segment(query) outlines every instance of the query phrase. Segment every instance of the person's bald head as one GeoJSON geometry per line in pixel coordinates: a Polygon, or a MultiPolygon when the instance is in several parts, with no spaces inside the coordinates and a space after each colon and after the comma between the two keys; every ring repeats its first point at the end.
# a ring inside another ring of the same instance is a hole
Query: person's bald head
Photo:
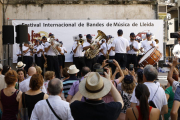
{"type": "Polygon", "coordinates": [[[36,68],[34,67],[30,67],[28,70],[28,75],[31,76],[35,74],[36,74],[36,68]]]}
{"type": "Polygon", "coordinates": [[[63,84],[61,80],[57,78],[55,78],[51,80],[50,81],[48,84],[48,91],[50,95],[58,95],[62,92],[63,88],[63,84]]]}
{"type": "Polygon", "coordinates": [[[90,68],[85,66],[86,67],[83,67],[81,72],[82,76],[84,76],[88,73],[91,72],[90,68]]]}

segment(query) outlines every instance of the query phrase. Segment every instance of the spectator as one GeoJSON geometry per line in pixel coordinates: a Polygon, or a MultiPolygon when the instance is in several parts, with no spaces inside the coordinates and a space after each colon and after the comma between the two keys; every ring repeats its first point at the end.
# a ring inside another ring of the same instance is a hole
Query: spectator
{"type": "Polygon", "coordinates": [[[138,84],[142,84],[143,82],[143,69],[138,69],[137,72],[137,80],[138,84]]]}
{"type": "Polygon", "coordinates": [[[63,81],[67,79],[69,79],[69,73],[66,71],[68,71],[68,67],[67,67],[63,68],[63,69],[62,73],[64,78],[63,81]]]}
{"type": "Polygon", "coordinates": [[[44,85],[46,89],[47,92],[47,90],[49,81],[55,78],[55,72],[53,71],[46,71],[45,75],[44,76],[45,80],[44,85]]]}
{"type": "Polygon", "coordinates": [[[17,120],[18,110],[19,103],[21,94],[22,94],[22,92],[16,89],[15,90],[15,86],[17,79],[17,75],[16,71],[12,70],[9,70],[5,75],[5,81],[7,85],[7,88],[2,89],[0,93],[0,107],[3,113],[2,116],[2,120],[17,120]]]}
{"type": "Polygon", "coordinates": [[[59,79],[55,78],[49,82],[48,87],[49,98],[46,100],[42,100],[37,103],[34,108],[32,112],[31,119],[32,120],[58,120],[58,119],[52,111],[52,109],[53,109],[56,114],[60,119],[65,120],[73,120],[70,109],[69,104],[68,102],[62,100],[60,96],[62,94],[63,86],[62,82],[59,79]],[[49,105],[47,104],[49,101],[49,105]],[[52,108],[51,110],[50,105],[52,108]]]}
{"type": "Polygon", "coordinates": [[[16,68],[17,70],[22,69],[24,70],[24,67],[27,65],[25,64],[21,61],[20,60],[17,64],[16,68]]]}
{"type": "MultiPolygon", "coordinates": [[[[83,67],[81,73],[82,78],[81,79],[80,81],[75,81],[71,87],[68,93],[67,100],[69,103],[73,97],[79,90],[79,84],[83,79],[84,81],[84,76],[91,71],[89,67],[83,67]]],[[[84,98],[82,98],[82,101],[84,101],[84,98]]]]}
{"type": "Polygon", "coordinates": [[[74,97],[73,97],[70,105],[71,109],[72,116],[73,116],[75,120],[116,120],[118,117],[121,111],[121,109],[123,106],[123,101],[120,94],[119,93],[111,81],[110,74],[105,73],[106,78],[103,77],[98,74],[100,73],[95,72],[91,72],[86,76],[84,80],[83,79],[79,85],[79,90],[74,97]],[[111,90],[111,93],[115,102],[105,103],[102,99],[102,97],[109,93],[111,90]],[[83,102],[81,101],[82,95],[87,98],[86,102],[83,102]]]}
{"type": "Polygon", "coordinates": [[[4,75],[12,68],[8,65],[4,65],[3,67],[2,74],[4,75]]]}
{"type": "Polygon", "coordinates": [[[37,64],[33,62],[31,65],[31,67],[36,67],[37,65],[37,64]]]}
{"type": "Polygon", "coordinates": [[[180,118],[179,110],[180,106],[180,86],[177,86],[174,96],[174,100],[173,105],[171,111],[171,120],[179,120],[180,118]]]}
{"type": "Polygon", "coordinates": [[[21,98],[21,103],[20,103],[23,108],[27,108],[28,109],[28,113],[29,119],[30,119],[32,111],[36,103],[41,100],[49,98],[48,97],[48,95],[42,92],[40,89],[43,84],[43,78],[41,74],[35,74],[31,77],[29,86],[31,89],[26,92],[23,92],[21,98]]]}
{"type": "MultiPolygon", "coordinates": [[[[25,92],[29,90],[30,90],[29,83],[30,85],[30,80],[32,76],[32,75],[36,74],[36,70],[35,67],[30,67],[28,70],[28,75],[30,76],[19,84],[19,90],[23,92],[25,92]]],[[[41,91],[45,93],[47,93],[46,88],[45,90],[44,84],[41,88],[41,91]]]]}
{"type": "Polygon", "coordinates": [[[18,69],[17,72],[18,76],[18,80],[16,84],[15,88],[19,90],[19,83],[20,83],[26,78],[26,74],[25,70],[21,69],[18,69]]]}
{"type": "MultiPolygon", "coordinates": [[[[161,115],[163,115],[167,113],[168,113],[168,109],[166,96],[164,91],[163,88],[162,88],[158,85],[154,83],[154,82],[157,77],[158,73],[156,69],[151,65],[146,65],[145,69],[144,67],[143,79],[144,83],[142,84],[144,84],[148,87],[150,94],[149,100],[151,104],[151,107],[154,102],[155,107],[159,109],[161,111],[161,115]]],[[[137,107],[135,106],[139,105],[139,103],[135,96],[135,90],[134,90],[132,95],[131,102],[131,107],[137,107]]]]}
{"type": "Polygon", "coordinates": [[[0,90],[4,89],[5,87],[6,89],[6,85],[7,86],[5,82],[4,75],[2,73],[3,67],[1,63],[0,65],[0,90]]]}
{"type": "Polygon", "coordinates": [[[36,69],[37,74],[42,74],[42,70],[41,67],[37,66],[35,67],[36,69]]]}
{"type": "Polygon", "coordinates": [[[118,89],[122,97],[124,103],[124,107],[123,107],[120,115],[118,119],[119,120],[125,120],[126,111],[129,107],[130,109],[130,102],[134,88],[135,88],[136,84],[135,80],[134,80],[132,75],[127,75],[124,77],[124,81],[123,79],[122,84],[120,84],[122,83],[118,84],[118,89]]]}
{"type": "Polygon", "coordinates": [[[147,86],[144,84],[138,84],[135,90],[135,95],[139,102],[139,106],[135,106],[131,108],[128,108],[126,112],[126,120],[158,120],[160,115],[160,110],[156,108],[154,108],[148,104],[148,99],[150,95],[150,93],[147,86]]]}
{"type": "MultiPolygon", "coordinates": [[[[116,89],[117,87],[117,85],[124,79],[124,75],[122,70],[121,69],[121,68],[116,60],[113,60],[114,64],[117,68],[115,74],[114,72],[113,77],[111,77],[111,81],[114,85],[116,89]],[[116,75],[117,72],[118,74],[119,72],[120,76],[118,79],[114,80],[114,79],[116,75]]],[[[109,93],[103,97],[102,100],[106,103],[113,102],[114,101],[112,96],[111,93],[109,93]]],[[[107,60],[104,60],[102,64],[102,68],[103,66],[103,64],[104,66],[107,60]]],[[[111,76],[111,73],[112,74],[109,70],[111,76]]],[[[102,75],[103,77],[105,76],[103,75],[102,75]]]]}
{"type": "Polygon", "coordinates": [[[64,80],[63,83],[63,92],[66,99],[68,95],[68,92],[73,84],[73,82],[78,81],[80,80],[77,78],[77,73],[79,72],[79,68],[78,70],[75,65],[71,65],[68,70],[67,73],[69,73],[70,76],[69,79],[64,80]]]}

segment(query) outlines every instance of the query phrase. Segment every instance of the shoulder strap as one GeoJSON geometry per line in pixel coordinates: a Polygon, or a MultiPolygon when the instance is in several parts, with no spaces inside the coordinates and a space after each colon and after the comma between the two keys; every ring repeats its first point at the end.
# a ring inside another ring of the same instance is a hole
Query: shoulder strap
{"type": "Polygon", "coordinates": [[[136,119],[137,120],[138,120],[134,112],[133,107],[132,109],[133,113],[136,119]]]}
{"type": "Polygon", "coordinates": [[[58,120],[62,120],[55,112],[51,106],[47,98],[46,101],[48,105],[53,113],[58,119],[58,120]]]}
{"type": "Polygon", "coordinates": [[[151,101],[152,101],[158,90],[159,86],[158,87],[151,101]]]}
{"type": "Polygon", "coordinates": [[[117,89],[117,82],[114,80],[116,87],[117,89]]]}

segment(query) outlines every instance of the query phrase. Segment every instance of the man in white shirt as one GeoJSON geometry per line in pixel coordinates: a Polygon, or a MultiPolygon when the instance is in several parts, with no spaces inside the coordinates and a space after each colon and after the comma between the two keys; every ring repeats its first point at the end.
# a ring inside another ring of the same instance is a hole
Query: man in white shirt
{"type": "Polygon", "coordinates": [[[24,69],[25,69],[26,73],[31,65],[32,65],[33,61],[32,53],[30,49],[30,45],[29,47],[30,42],[27,43],[29,44],[25,43],[24,44],[22,48],[23,54],[24,54],[23,57],[23,61],[26,65],[24,69]]]}
{"type": "Polygon", "coordinates": [[[106,37],[106,38],[100,47],[99,52],[100,50],[99,55],[100,55],[99,59],[98,59],[100,64],[102,64],[103,61],[107,58],[108,52],[108,42],[110,38],[107,36],[106,37]]]}
{"type": "Polygon", "coordinates": [[[173,51],[172,52],[174,55],[175,56],[179,58],[180,58],[180,38],[177,38],[178,42],[179,43],[175,45],[173,51]]]}
{"type": "Polygon", "coordinates": [[[130,64],[134,64],[134,68],[138,67],[137,66],[137,52],[139,49],[138,50],[139,45],[138,47],[138,42],[136,41],[135,40],[136,37],[134,33],[130,33],[130,38],[129,43],[130,49],[127,53],[127,64],[126,68],[130,68],[129,67],[130,64]]]}
{"type": "Polygon", "coordinates": [[[29,120],[58,120],[62,119],[63,120],[74,120],[71,114],[71,112],[70,107],[68,102],[62,100],[60,96],[61,96],[63,88],[63,86],[62,81],[56,78],[54,78],[49,82],[48,87],[49,98],[46,100],[42,100],[37,103],[36,104],[33,110],[31,115],[31,119],[29,120]],[[54,113],[52,112],[53,110],[54,112],[54,113]],[[50,107],[51,105],[51,109],[50,107]]]}
{"type": "Polygon", "coordinates": [[[22,56],[21,52],[22,48],[22,44],[19,44],[19,48],[16,53],[16,54],[18,57],[17,62],[22,61],[22,56]]]}
{"type": "Polygon", "coordinates": [[[124,68],[126,67],[127,61],[127,51],[128,51],[130,50],[129,45],[129,44],[128,40],[123,37],[122,38],[123,32],[120,28],[117,32],[118,37],[114,39],[113,43],[112,44],[112,50],[115,51],[115,60],[118,61],[119,65],[124,68]]]}
{"type": "Polygon", "coordinates": [[[83,44],[82,44],[77,41],[77,43],[73,46],[74,58],[74,63],[76,66],[80,71],[78,74],[78,76],[81,76],[81,71],[82,69],[85,65],[85,61],[84,54],[85,52],[83,50],[83,44]]]}
{"type": "Polygon", "coordinates": [[[152,37],[151,33],[147,33],[146,35],[147,39],[141,42],[141,49],[140,47],[141,52],[145,53],[152,48],[155,47],[156,44],[154,40],[151,39],[151,35],[152,37]],[[144,47],[144,51],[142,50],[144,47]]]}
{"type": "MultiPolygon", "coordinates": [[[[28,75],[29,77],[20,83],[19,84],[19,90],[23,92],[25,92],[29,90],[30,90],[29,84],[30,82],[31,77],[35,74],[36,74],[36,68],[34,67],[30,67],[28,70],[28,75]]],[[[40,90],[45,93],[47,93],[46,88],[45,90],[44,83],[40,90]]]]}
{"type": "Polygon", "coordinates": [[[3,66],[4,65],[0,64],[0,91],[5,88],[7,87],[4,77],[4,75],[2,75],[3,66]]]}
{"type": "Polygon", "coordinates": [[[36,62],[37,66],[40,66],[42,70],[42,57],[41,58],[43,50],[43,49],[41,45],[38,43],[41,41],[37,40],[36,41],[36,47],[35,45],[36,50],[34,51],[35,57],[35,64],[36,62]]]}
{"type": "MultiPolygon", "coordinates": [[[[88,33],[86,37],[87,39],[87,43],[86,41],[83,45],[83,50],[85,50],[85,51],[89,49],[94,50],[94,48],[91,44],[92,40],[92,36],[89,34],[88,33]]],[[[91,59],[89,59],[85,57],[85,62],[87,67],[88,67],[92,70],[93,69],[93,65],[96,63],[95,58],[91,59]]]]}
{"type": "Polygon", "coordinates": [[[60,46],[62,58],[62,68],[64,68],[65,64],[65,53],[67,53],[66,47],[63,46],[63,42],[61,41],[60,40],[61,48],[60,46]]]}
{"type": "Polygon", "coordinates": [[[42,58],[41,57],[42,61],[42,70],[44,70],[44,64],[47,59],[47,55],[45,51],[45,43],[47,42],[47,38],[44,36],[43,35],[41,42],[42,40],[42,44],[41,44],[43,51],[41,56],[42,58]]]}
{"type": "MultiPolygon", "coordinates": [[[[157,77],[158,73],[156,69],[151,65],[147,65],[144,69],[143,74],[143,79],[144,83],[142,84],[144,84],[148,87],[150,94],[148,101],[153,101],[154,105],[155,103],[156,108],[157,108],[161,111],[161,115],[163,115],[167,113],[168,113],[167,98],[166,100],[165,90],[164,92],[163,88],[156,84],[154,82],[157,77]]],[[[135,106],[139,105],[139,103],[136,97],[135,96],[135,89],[134,89],[131,100],[130,99],[131,105],[131,107],[135,107],[135,106]]]]}
{"type": "Polygon", "coordinates": [[[54,36],[53,34],[49,35],[52,37],[50,38],[51,40],[50,44],[49,42],[46,42],[45,45],[45,51],[47,54],[47,64],[48,68],[46,68],[50,71],[55,71],[56,77],[57,78],[61,78],[60,73],[59,65],[58,58],[58,54],[53,50],[56,49],[57,51],[61,51],[60,50],[57,45],[54,49],[52,48],[54,45],[55,44],[53,38],[52,40],[51,38],[55,37],[54,36]]]}
{"type": "Polygon", "coordinates": [[[140,51],[142,39],[139,37],[137,37],[136,40],[138,43],[138,49],[137,56],[138,54],[137,62],[137,66],[140,67],[138,63],[143,56],[144,54],[140,51]]]}

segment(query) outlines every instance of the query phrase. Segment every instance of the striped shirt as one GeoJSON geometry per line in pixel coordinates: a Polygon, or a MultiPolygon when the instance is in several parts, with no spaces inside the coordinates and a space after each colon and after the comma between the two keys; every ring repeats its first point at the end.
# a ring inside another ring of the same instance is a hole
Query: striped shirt
{"type": "Polygon", "coordinates": [[[75,81],[79,81],[80,80],[76,77],[78,76],[74,76],[70,77],[70,78],[63,81],[63,92],[66,99],[68,95],[68,92],[75,81]]]}

